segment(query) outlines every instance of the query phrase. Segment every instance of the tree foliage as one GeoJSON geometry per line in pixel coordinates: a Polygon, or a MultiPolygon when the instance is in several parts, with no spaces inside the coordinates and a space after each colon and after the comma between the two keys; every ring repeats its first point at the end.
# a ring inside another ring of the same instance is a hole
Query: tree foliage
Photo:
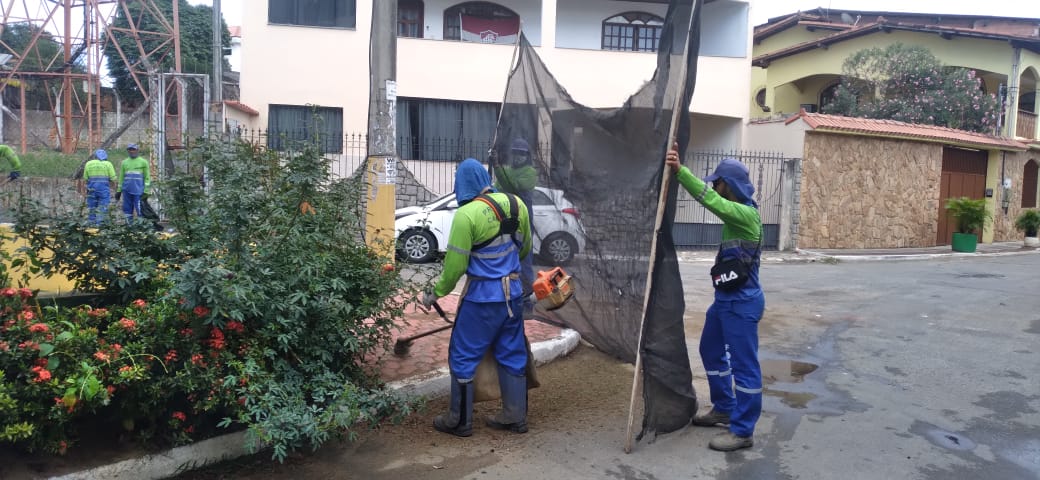
{"type": "MultiPolygon", "coordinates": [[[[191,5],[185,0],[178,0],[182,72],[208,74],[212,73],[212,7],[207,5],[191,5]]],[[[114,80],[115,89],[124,100],[137,101],[143,97],[132,77],[127,62],[123,61],[115,44],[110,41],[105,45],[105,54],[109,71],[114,80]]],[[[150,32],[163,32],[167,30],[154,15],[139,2],[128,2],[127,7],[135,21],[138,30],[150,32]]],[[[173,44],[162,46],[166,38],[153,35],[141,35],[144,52],[160,51],[169,53],[153,67],[161,71],[169,71],[174,67],[173,44]]],[[[112,31],[113,35],[131,63],[140,62],[140,52],[131,34],[120,31],[112,31]]],[[[172,2],[162,1],[155,3],[167,21],[172,25],[172,2]]],[[[118,9],[112,25],[118,28],[129,28],[129,22],[122,9],[118,9]]],[[[230,47],[230,34],[222,19],[222,44],[230,47]]],[[[142,65],[137,70],[144,70],[146,66],[142,65]]],[[[225,59],[224,67],[230,67],[225,59]]],[[[154,60],[161,55],[153,55],[154,60]]]]}
{"type": "Polygon", "coordinates": [[[836,91],[834,101],[823,106],[823,112],[856,117],[894,120],[918,124],[927,124],[986,133],[995,133],[1000,115],[1000,104],[995,95],[983,93],[982,84],[975,71],[965,68],[944,66],[926,47],[894,44],[886,48],[875,47],[856,52],[844,61],[842,83],[836,91]]]}
{"type": "MultiPolygon", "coordinates": [[[[29,48],[32,38],[40,31],[42,27],[26,22],[5,24],[0,35],[0,54],[12,54],[15,58],[8,60],[7,67],[13,67],[20,57],[25,57],[19,67],[20,72],[62,72],[65,65],[62,45],[49,32],[43,31],[35,44],[29,48]]],[[[26,84],[26,103],[37,109],[50,109],[46,86],[41,79],[27,79],[26,84]]],[[[7,87],[4,91],[5,104],[21,104],[16,88],[7,87]]],[[[73,71],[80,72],[84,70],[81,64],[74,58],[73,71]]]]}

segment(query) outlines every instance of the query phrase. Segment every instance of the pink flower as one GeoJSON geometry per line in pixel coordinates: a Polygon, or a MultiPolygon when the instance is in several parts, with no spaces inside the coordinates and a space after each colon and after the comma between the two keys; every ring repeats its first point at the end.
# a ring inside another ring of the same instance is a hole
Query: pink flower
{"type": "Polygon", "coordinates": [[[177,354],[176,350],[175,350],[170,349],[167,353],[164,358],[167,362],[171,362],[176,361],[178,357],[177,354]]]}
{"type": "Polygon", "coordinates": [[[51,372],[40,366],[36,366],[31,369],[31,371],[37,374],[37,378],[33,380],[38,383],[42,383],[51,380],[51,372]]]}
{"type": "Polygon", "coordinates": [[[182,422],[187,420],[187,418],[186,414],[180,411],[176,411],[171,414],[172,418],[173,418],[182,422]]]}
{"type": "Polygon", "coordinates": [[[31,290],[27,288],[21,288],[17,291],[23,300],[26,299],[32,298],[33,294],[32,290],[31,290]]]}
{"type": "Polygon", "coordinates": [[[132,302],[133,307],[142,308],[146,307],[147,303],[145,300],[141,299],[137,299],[132,302]]]}
{"type": "Polygon", "coordinates": [[[107,309],[103,308],[96,308],[98,309],[93,309],[88,312],[88,315],[95,318],[107,316],[108,312],[107,309]]]}
{"type": "Polygon", "coordinates": [[[128,373],[132,371],[132,367],[128,365],[125,365],[119,369],[119,373],[128,373]]]}
{"type": "Polygon", "coordinates": [[[235,332],[240,333],[244,332],[244,326],[241,322],[235,321],[228,321],[224,329],[235,332]]]}
{"type": "Polygon", "coordinates": [[[94,358],[98,360],[103,362],[107,362],[110,360],[110,356],[108,354],[101,351],[96,351],[93,355],[94,358]]]}
{"type": "Polygon", "coordinates": [[[131,319],[123,317],[119,322],[120,325],[127,330],[134,330],[136,327],[136,322],[131,319]]]}
{"type": "Polygon", "coordinates": [[[193,312],[196,316],[203,317],[209,314],[211,310],[209,308],[199,305],[201,306],[196,306],[193,310],[193,312]]]}
{"type": "Polygon", "coordinates": [[[11,297],[15,296],[17,292],[12,288],[8,287],[1,290],[0,291],[0,296],[7,297],[11,297]]]}
{"type": "Polygon", "coordinates": [[[29,327],[29,331],[33,333],[45,333],[49,331],[48,325],[41,323],[35,323],[29,327]]]}

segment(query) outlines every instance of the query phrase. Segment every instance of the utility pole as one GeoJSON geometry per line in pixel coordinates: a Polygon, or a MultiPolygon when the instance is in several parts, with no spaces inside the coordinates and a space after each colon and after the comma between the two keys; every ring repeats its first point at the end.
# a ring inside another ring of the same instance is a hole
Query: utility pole
{"type": "Polygon", "coordinates": [[[211,113],[213,133],[222,135],[224,130],[224,119],[222,87],[223,48],[222,41],[222,23],[221,0],[213,0],[212,35],[212,75],[211,98],[212,104],[211,113]]]}
{"type": "Polygon", "coordinates": [[[370,42],[370,85],[368,129],[367,188],[366,240],[369,246],[390,258],[394,255],[394,230],[395,186],[397,173],[396,129],[396,47],[397,1],[379,0],[373,2],[370,42]]]}

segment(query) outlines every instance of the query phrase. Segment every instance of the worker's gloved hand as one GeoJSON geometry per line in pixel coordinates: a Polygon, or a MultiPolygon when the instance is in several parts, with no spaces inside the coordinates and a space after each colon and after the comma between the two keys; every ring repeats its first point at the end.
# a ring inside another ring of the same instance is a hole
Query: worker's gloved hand
{"type": "Polygon", "coordinates": [[[421,302],[423,306],[427,308],[431,308],[438,298],[432,290],[426,290],[422,296],[421,302]]]}
{"type": "Polygon", "coordinates": [[[16,180],[20,178],[20,172],[18,171],[11,171],[8,177],[10,181],[16,180]]]}
{"type": "Polygon", "coordinates": [[[115,193],[115,199],[117,202],[121,200],[122,192],[120,191],[115,193]]]}

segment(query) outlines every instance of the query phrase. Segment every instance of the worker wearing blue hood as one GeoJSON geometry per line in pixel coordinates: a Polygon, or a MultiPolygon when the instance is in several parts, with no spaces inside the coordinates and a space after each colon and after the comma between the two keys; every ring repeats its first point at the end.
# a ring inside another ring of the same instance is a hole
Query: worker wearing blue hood
{"type": "Polygon", "coordinates": [[[680,165],[676,146],[667,153],[666,163],[682,186],[700,203],[723,221],[722,238],[715,264],[711,271],[716,298],[707,311],[699,349],[708,379],[712,408],[707,414],[695,416],[693,423],[699,426],[726,426],[729,430],[712,438],[708,447],[722,452],[752,447],[754,427],[761,413],[762,383],[758,354],[758,325],[764,311],[765,299],[759,283],[759,272],[762,232],[760,215],[753,197],[755,190],[750,181],[747,167],[735,159],[724,159],[712,174],[702,180],[693,175],[688,168],[680,165]]]}
{"type": "Polygon", "coordinates": [[[428,308],[439,298],[452,292],[463,274],[467,276],[449,346],[449,365],[451,376],[451,396],[449,413],[435,417],[434,427],[439,431],[459,436],[470,436],[472,432],[473,382],[478,364],[488,349],[492,348],[497,361],[503,408],[499,414],[486,420],[489,427],[526,433],[527,393],[526,368],[528,359],[524,334],[522,297],[523,289],[520,279],[521,259],[529,254],[531,246],[530,219],[527,208],[517,196],[494,192],[489,172],[476,159],[466,159],[456,168],[455,195],[460,206],[453,217],[441,276],[433,290],[424,294],[422,302],[428,308]]]}

